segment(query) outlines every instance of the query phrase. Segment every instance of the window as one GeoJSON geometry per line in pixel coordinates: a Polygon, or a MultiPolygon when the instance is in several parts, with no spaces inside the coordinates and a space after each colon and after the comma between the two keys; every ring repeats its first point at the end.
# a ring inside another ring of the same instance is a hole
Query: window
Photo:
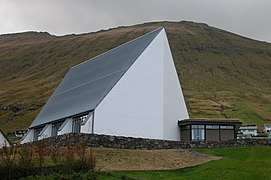
{"type": "Polygon", "coordinates": [[[57,136],[57,134],[59,129],[63,123],[63,121],[62,121],[60,122],[59,122],[52,124],[52,130],[51,135],[52,137],[57,136]]]}
{"type": "Polygon", "coordinates": [[[227,126],[227,129],[234,129],[234,126],[227,126]]]}
{"type": "Polygon", "coordinates": [[[42,127],[34,129],[33,141],[37,141],[40,133],[43,129],[45,127],[42,127]]]}
{"type": "Polygon", "coordinates": [[[220,129],[234,129],[234,126],[220,126],[220,129]]]}
{"type": "Polygon", "coordinates": [[[200,141],[205,140],[205,132],[204,125],[192,125],[191,130],[192,128],[192,141],[200,141]]]}
{"type": "Polygon", "coordinates": [[[73,118],[72,127],[72,132],[77,133],[79,133],[81,130],[81,124],[85,119],[86,121],[87,115],[88,114],[79,116],[73,118]]]}
{"type": "Polygon", "coordinates": [[[75,118],[74,117],[72,124],[72,132],[76,133],[80,132],[81,128],[81,124],[82,122],[80,117],[78,118],[79,117],[75,118]]]}
{"type": "Polygon", "coordinates": [[[206,125],[206,129],[219,129],[219,126],[217,125],[206,125]]]}

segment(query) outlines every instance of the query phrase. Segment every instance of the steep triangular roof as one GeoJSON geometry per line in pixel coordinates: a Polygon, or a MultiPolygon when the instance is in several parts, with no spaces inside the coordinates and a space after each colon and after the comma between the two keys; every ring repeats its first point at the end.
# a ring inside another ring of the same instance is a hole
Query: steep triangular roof
{"type": "Polygon", "coordinates": [[[136,60],[163,28],[160,28],[153,31],[126,43],[100,55],[75,66],[71,68],[54,92],[30,126],[31,128],[51,122],[77,114],[95,109],[102,100],[120,79],[136,60]]]}

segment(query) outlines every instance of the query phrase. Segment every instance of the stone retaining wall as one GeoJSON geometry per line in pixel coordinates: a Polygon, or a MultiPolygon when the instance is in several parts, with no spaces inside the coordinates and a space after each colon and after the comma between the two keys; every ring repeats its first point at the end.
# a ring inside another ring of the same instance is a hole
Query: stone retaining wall
{"type": "Polygon", "coordinates": [[[45,139],[46,142],[55,146],[64,146],[68,144],[75,145],[81,142],[86,142],[88,146],[93,147],[121,148],[128,149],[167,149],[190,148],[220,148],[224,147],[245,146],[262,146],[271,145],[271,140],[263,139],[256,140],[254,139],[238,140],[234,140],[222,142],[204,142],[182,143],[179,141],[157,140],[158,139],[135,138],[131,137],[118,136],[102,135],[92,134],[70,133],[71,134],[66,134],[58,136],[45,139]]]}

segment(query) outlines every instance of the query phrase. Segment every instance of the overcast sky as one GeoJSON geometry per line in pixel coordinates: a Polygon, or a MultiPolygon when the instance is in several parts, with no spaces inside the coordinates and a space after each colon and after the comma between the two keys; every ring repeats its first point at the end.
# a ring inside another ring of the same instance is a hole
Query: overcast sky
{"type": "Polygon", "coordinates": [[[186,20],[207,23],[208,25],[216,27],[248,37],[259,40],[271,42],[271,0],[132,0],[41,0],[0,0],[0,34],[34,30],[35,31],[46,31],[52,34],[59,35],[70,34],[74,33],[76,34],[96,31],[102,29],[106,29],[119,26],[130,25],[147,22],[164,20],[171,21],[177,21],[186,20]]]}

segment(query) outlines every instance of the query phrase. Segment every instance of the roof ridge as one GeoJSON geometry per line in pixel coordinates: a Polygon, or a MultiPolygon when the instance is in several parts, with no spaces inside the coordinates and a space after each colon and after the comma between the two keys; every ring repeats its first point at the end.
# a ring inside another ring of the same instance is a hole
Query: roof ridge
{"type": "Polygon", "coordinates": [[[72,68],[76,68],[76,67],[88,62],[93,60],[97,60],[97,57],[103,56],[105,54],[109,52],[114,51],[114,50],[123,46],[127,45],[127,44],[137,40],[146,36],[157,31],[159,31],[160,32],[163,28],[164,30],[164,27],[160,27],[160,28],[155,29],[147,33],[136,38],[122,44],[118,46],[108,50],[109,51],[106,51],[98,55],[84,61],[78,64],[71,67],[72,70],[72,68]]]}

